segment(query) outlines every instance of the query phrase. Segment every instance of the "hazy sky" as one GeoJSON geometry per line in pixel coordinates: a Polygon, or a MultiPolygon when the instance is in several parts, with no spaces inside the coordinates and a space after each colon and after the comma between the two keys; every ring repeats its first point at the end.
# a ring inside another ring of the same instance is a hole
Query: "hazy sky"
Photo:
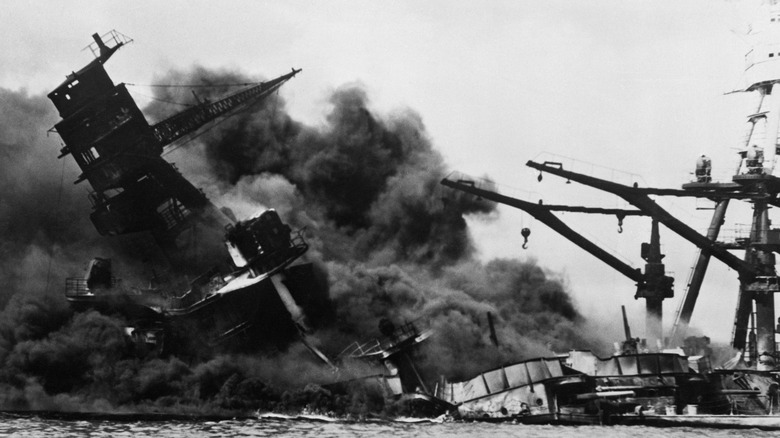
{"type": "MultiPolygon", "coordinates": [[[[716,173],[730,174],[746,126],[744,116],[753,111],[751,96],[722,94],[743,85],[740,80],[746,44],[733,29],[743,29],[751,4],[734,1],[485,1],[354,1],[93,1],[5,1],[0,19],[0,87],[27,90],[31,95],[49,91],[92,57],[84,48],[93,33],[115,29],[136,40],[109,61],[108,70],[116,82],[150,83],[170,68],[187,68],[195,63],[211,68],[234,68],[265,79],[286,73],[293,66],[304,72],[281,89],[293,117],[316,126],[326,112],[328,92],[345,84],[362,83],[377,113],[409,109],[419,112],[432,140],[453,170],[490,177],[514,195],[550,203],[617,206],[625,205],[547,176],[540,185],[524,163],[546,152],[640,175],[640,184],[677,187],[688,180],[698,154],[710,154],[716,173]]],[[[636,332],[643,332],[643,302],[633,300],[633,283],[519,211],[501,207],[498,219],[473,224],[482,257],[530,257],[564,278],[584,313],[618,320],[621,304],[627,305],[636,332]],[[521,250],[521,227],[532,228],[529,250],[521,250]]],[[[714,260],[692,322],[718,341],[729,339],[737,290],[736,274],[714,260]]],[[[563,219],[640,267],[639,244],[649,239],[649,219],[628,218],[620,235],[615,218],[566,214],[563,219]]],[[[673,315],[696,251],[661,227],[667,267],[676,277],[676,298],[664,304],[668,322],[673,315]]],[[[700,231],[709,223],[707,204],[675,199],[661,203],[700,231]]],[[[726,228],[750,221],[748,208],[728,213],[726,228]]]]}

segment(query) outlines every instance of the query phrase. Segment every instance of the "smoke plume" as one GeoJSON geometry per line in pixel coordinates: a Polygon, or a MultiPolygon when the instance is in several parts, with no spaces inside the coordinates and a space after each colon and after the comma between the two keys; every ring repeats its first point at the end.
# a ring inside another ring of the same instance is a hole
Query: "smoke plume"
{"type": "MultiPolygon", "coordinates": [[[[378,323],[383,317],[397,324],[411,322],[436,332],[419,351],[420,373],[429,378],[463,379],[494,365],[589,345],[577,330],[583,321],[562,283],[531,261],[507,260],[479,261],[464,217],[471,215],[489,216],[495,212],[495,204],[440,187],[439,182],[449,171],[427,135],[421,116],[408,108],[384,115],[373,111],[364,89],[348,85],[331,93],[323,126],[309,126],[290,117],[277,94],[219,123],[166,158],[177,163],[187,177],[203,189],[217,205],[229,207],[241,220],[263,208],[275,208],[293,228],[304,227],[311,248],[306,257],[325,272],[335,317],[329,326],[314,334],[312,341],[333,358],[352,342],[381,338],[378,323]],[[499,347],[490,342],[486,313],[494,314],[499,347]]],[[[323,388],[334,376],[318,364],[302,346],[294,344],[288,350],[260,355],[218,355],[193,364],[176,357],[140,358],[122,330],[126,323],[120,317],[93,312],[73,313],[66,304],[61,287],[66,276],[79,276],[90,257],[111,254],[87,219],[90,208],[83,188],[69,183],[79,174],[70,157],[57,161],[58,139],[45,133],[59,118],[46,97],[0,89],[0,188],[0,256],[3,266],[0,279],[5,286],[0,294],[0,407],[18,409],[94,410],[217,413],[249,409],[295,410],[307,406],[343,414],[359,414],[381,405],[375,388],[354,383],[346,396],[323,388]]],[[[168,83],[224,84],[250,81],[241,74],[196,68],[186,72],[173,72],[158,80],[168,83]]],[[[154,123],[177,109],[159,101],[143,110],[154,123]]],[[[198,89],[198,99],[216,99],[226,88],[198,89]]],[[[182,100],[174,92],[162,88],[157,97],[161,101],[182,100]]],[[[357,363],[340,377],[355,377],[364,372],[357,363]]]]}
{"type": "MultiPolygon", "coordinates": [[[[435,329],[437,334],[428,344],[430,360],[425,360],[429,373],[461,378],[498,362],[541,355],[590,344],[576,333],[580,316],[560,281],[551,278],[532,261],[494,260],[485,265],[479,262],[464,218],[468,215],[488,216],[495,211],[495,204],[440,187],[439,181],[450,171],[431,143],[420,115],[407,108],[385,115],[375,113],[364,90],[357,86],[344,86],[332,93],[322,127],[311,127],[295,121],[284,111],[284,102],[276,97],[213,128],[186,151],[202,158],[194,168],[209,173],[207,192],[237,211],[249,211],[247,203],[280,209],[286,221],[308,227],[313,249],[308,256],[327,267],[332,298],[338,319],[334,334],[319,334],[330,353],[341,351],[346,340],[379,337],[378,321],[385,317],[397,323],[415,321],[435,329]],[[501,348],[496,349],[488,339],[486,312],[496,315],[501,348]]],[[[175,73],[174,78],[203,83],[244,82],[248,79],[197,70],[190,76],[175,73]]]]}

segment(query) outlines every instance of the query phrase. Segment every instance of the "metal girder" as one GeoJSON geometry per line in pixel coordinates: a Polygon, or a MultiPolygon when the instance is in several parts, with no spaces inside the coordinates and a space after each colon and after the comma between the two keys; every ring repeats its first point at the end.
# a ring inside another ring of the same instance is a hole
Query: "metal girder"
{"type": "Polygon", "coordinates": [[[657,220],[669,229],[726,264],[726,265],[739,272],[740,278],[746,277],[751,278],[758,274],[753,266],[720,247],[714,242],[697,232],[689,226],[674,217],[648,197],[647,190],[640,189],[565,170],[560,166],[552,166],[545,163],[537,163],[533,161],[528,161],[526,166],[545,172],[617,195],[657,220]]]}
{"type": "MultiPolygon", "coordinates": [[[[473,181],[454,181],[446,178],[441,181],[442,185],[471,194],[525,211],[572,242],[630,279],[636,282],[638,287],[642,287],[644,283],[644,276],[639,268],[634,268],[620,260],[569,227],[553,214],[548,206],[525,201],[499,194],[495,192],[475,187],[473,181]]],[[[609,214],[613,214],[618,211],[635,215],[640,213],[632,210],[614,210],[609,214]]]]}
{"type": "Polygon", "coordinates": [[[293,69],[290,73],[235,93],[212,103],[207,102],[177,114],[152,126],[153,133],[158,142],[163,146],[167,145],[182,137],[195,131],[204,125],[226,114],[243,105],[268,96],[279,88],[284,83],[299,73],[302,69],[293,69]]]}
{"type": "Polygon", "coordinates": [[[766,242],[766,232],[769,227],[767,202],[756,201],[754,206],[750,237],[749,241],[752,250],[746,250],[744,256],[745,262],[756,265],[758,270],[763,267],[763,272],[751,282],[741,282],[735,311],[734,326],[732,332],[732,347],[736,349],[745,349],[748,332],[748,323],[754,312],[757,331],[757,346],[759,354],[765,351],[775,352],[774,330],[774,294],[777,290],[777,279],[774,264],[774,256],[770,262],[763,260],[767,250],[761,248],[761,244],[766,242]],[[753,306],[755,302],[755,312],[753,306]]]}
{"type": "Polygon", "coordinates": [[[640,210],[611,209],[607,208],[591,207],[578,206],[560,205],[553,205],[539,204],[540,206],[549,211],[577,212],[581,213],[598,214],[613,215],[621,217],[630,216],[647,216],[647,213],[640,210]]]}

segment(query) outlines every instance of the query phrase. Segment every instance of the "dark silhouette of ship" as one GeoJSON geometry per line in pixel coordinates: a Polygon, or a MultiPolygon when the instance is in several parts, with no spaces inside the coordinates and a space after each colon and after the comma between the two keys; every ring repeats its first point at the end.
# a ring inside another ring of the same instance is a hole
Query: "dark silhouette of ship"
{"type": "Polygon", "coordinates": [[[230,211],[220,211],[170,163],[161,157],[168,146],[241,108],[267,98],[301,69],[238,91],[213,102],[204,101],[151,126],[123,84],[114,85],[103,66],[118,49],[132,40],[114,30],[102,36],[93,34],[95,59],[79,70],[66,76],[66,80],[48,95],[63,119],[53,127],[65,143],[59,158],[70,155],[83,171],[75,183],[86,181],[92,186],[90,219],[99,233],[112,241],[127,258],[129,278],[117,278],[111,258],[93,258],[84,277],[66,279],[66,298],[76,310],[94,310],[119,316],[127,322],[126,332],[142,347],[165,353],[198,354],[224,348],[246,350],[268,347],[279,348],[295,340],[304,340],[311,320],[328,307],[327,292],[311,264],[297,261],[309,249],[301,230],[292,232],[273,209],[237,222],[230,211]]]}

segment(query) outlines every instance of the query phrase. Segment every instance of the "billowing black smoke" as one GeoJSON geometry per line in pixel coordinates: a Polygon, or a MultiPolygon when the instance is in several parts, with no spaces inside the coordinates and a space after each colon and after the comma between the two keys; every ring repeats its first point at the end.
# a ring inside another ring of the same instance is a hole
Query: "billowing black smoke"
{"type": "Polygon", "coordinates": [[[13,92],[0,88],[0,188],[0,258],[2,265],[0,272],[0,306],[4,306],[11,296],[19,292],[33,294],[42,292],[53,278],[63,279],[62,260],[74,260],[86,249],[97,245],[97,233],[91,231],[88,216],[83,213],[90,210],[85,190],[74,190],[72,182],[78,175],[75,164],[67,160],[57,160],[59,145],[56,134],[49,136],[47,132],[57,120],[55,109],[44,96],[29,97],[23,92],[13,92]],[[49,264],[56,257],[57,263],[49,264]]]}
{"type": "MultiPolygon", "coordinates": [[[[211,172],[209,192],[236,210],[246,209],[245,201],[280,210],[288,222],[309,228],[314,249],[309,256],[328,267],[331,294],[339,320],[332,334],[319,334],[327,351],[337,354],[349,340],[379,336],[378,321],[385,317],[397,323],[414,320],[438,330],[429,347],[428,373],[460,378],[503,361],[544,354],[586,344],[577,334],[576,325],[580,317],[560,281],[550,279],[535,263],[496,259],[485,266],[477,260],[464,216],[492,214],[496,205],[443,187],[438,183],[449,172],[440,154],[432,146],[420,116],[409,109],[382,116],[371,110],[365,91],[356,86],[346,86],[332,93],[324,126],[314,128],[292,120],[278,97],[220,124],[199,139],[199,143],[187,152],[203,158],[196,169],[211,172]],[[501,348],[496,349],[488,339],[486,312],[496,315],[501,348]]],[[[195,83],[247,82],[244,78],[199,70],[186,79],[195,83]]]]}
{"type": "MultiPolygon", "coordinates": [[[[581,319],[560,281],[551,278],[532,261],[496,260],[484,264],[477,260],[465,219],[467,215],[493,215],[496,205],[440,187],[439,181],[449,172],[440,154],[432,146],[420,116],[408,109],[384,116],[371,110],[365,91],[352,85],[333,92],[323,126],[312,127],[292,119],[277,95],[222,122],[169,156],[195,184],[203,187],[214,203],[230,207],[241,219],[262,208],[276,208],[286,223],[306,228],[311,248],[306,257],[326,271],[336,320],[311,340],[333,358],[350,343],[381,337],[377,324],[384,317],[396,323],[411,322],[436,330],[419,359],[421,372],[428,377],[468,378],[479,370],[505,362],[586,346],[577,329],[581,319]],[[494,314],[500,348],[490,343],[486,313],[494,314]]],[[[124,334],[122,319],[92,312],[73,314],[60,291],[65,276],[81,275],[85,262],[108,251],[88,220],[89,206],[84,188],[70,184],[78,172],[71,160],[57,161],[58,140],[45,134],[58,118],[46,98],[0,89],[0,180],[3,184],[0,200],[0,258],[2,262],[0,302],[0,407],[22,409],[112,410],[211,413],[247,409],[295,409],[315,405],[342,413],[359,413],[376,404],[376,390],[354,384],[349,395],[338,395],[318,386],[334,379],[301,345],[266,356],[217,356],[200,363],[185,362],[176,357],[140,359],[124,334]]],[[[160,82],[223,84],[249,81],[239,74],[198,69],[174,73],[160,82]]],[[[144,110],[154,122],[174,109],[159,103],[144,110]]],[[[225,89],[214,91],[197,90],[199,99],[213,99],[225,89]]],[[[182,100],[180,96],[161,90],[159,100],[182,100]]]]}

